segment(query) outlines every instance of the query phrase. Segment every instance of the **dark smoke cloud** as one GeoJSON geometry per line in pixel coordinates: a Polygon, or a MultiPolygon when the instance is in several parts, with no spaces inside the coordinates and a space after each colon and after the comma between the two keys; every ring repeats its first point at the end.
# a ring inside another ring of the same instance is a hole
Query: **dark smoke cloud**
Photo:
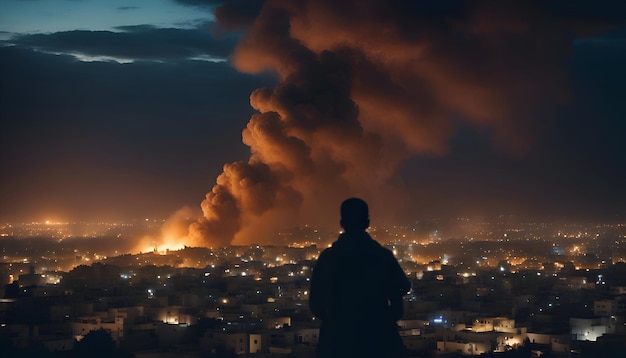
{"type": "MultiPolygon", "coordinates": [[[[204,217],[190,226],[190,236],[211,246],[265,240],[274,228],[306,223],[325,224],[336,223],[338,203],[347,196],[358,195],[371,202],[376,216],[375,208],[387,208],[386,216],[399,216],[405,207],[402,187],[393,176],[395,168],[409,157],[419,153],[444,154],[448,148],[446,144],[460,123],[467,123],[484,129],[496,147],[512,153],[525,153],[555,107],[567,99],[566,78],[560,67],[568,56],[573,35],[587,33],[592,26],[581,21],[585,14],[575,11],[581,5],[577,2],[559,2],[563,9],[537,1],[502,2],[496,1],[339,1],[331,0],[299,1],[266,1],[232,56],[232,62],[239,71],[250,73],[275,72],[279,78],[277,87],[256,89],[250,97],[251,104],[259,113],[253,116],[243,134],[243,140],[251,149],[250,160],[226,165],[215,186],[202,204],[204,217]]],[[[237,12],[237,2],[230,2],[215,10],[218,21],[227,29],[249,24],[241,19],[252,13],[248,6],[237,12]]]]}

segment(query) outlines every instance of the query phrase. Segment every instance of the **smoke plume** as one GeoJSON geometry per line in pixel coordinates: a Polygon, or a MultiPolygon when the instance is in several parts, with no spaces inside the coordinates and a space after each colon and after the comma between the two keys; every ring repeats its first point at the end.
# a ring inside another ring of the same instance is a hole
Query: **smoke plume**
{"type": "Polygon", "coordinates": [[[575,13],[570,11],[567,17],[539,8],[544,2],[361,0],[357,1],[313,0],[308,1],[268,0],[259,8],[259,1],[254,1],[254,15],[244,7],[245,2],[232,2],[216,10],[216,16],[223,29],[245,31],[245,35],[232,56],[232,63],[240,71],[247,73],[274,72],[279,80],[275,88],[259,88],[250,95],[251,106],[258,111],[250,120],[243,132],[243,142],[251,148],[249,160],[227,164],[202,204],[203,217],[189,225],[189,237],[210,246],[266,241],[273,229],[310,223],[319,225],[338,224],[338,204],[347,197],[357,195],[371,202],[375,217],[377,208],[389,216],[400,215],[405,206],[402,186],[393,173],[399,164],[415,154],[441,155],[447,151],[446,144],[460,122],[486,129],[495,147],[513,153],[524,153],[550,110],[567,98],[562,64],[569,52],[572,35],[581,28],[575,13]],[[234,4],[242,5],[240,14],[234,4]]]}

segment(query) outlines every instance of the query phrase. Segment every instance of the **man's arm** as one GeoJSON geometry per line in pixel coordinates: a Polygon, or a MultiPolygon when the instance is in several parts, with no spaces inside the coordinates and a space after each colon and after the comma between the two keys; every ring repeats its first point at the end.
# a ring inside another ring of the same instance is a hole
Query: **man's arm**
{"type": "Polygon", "coordinates": [[[411,284],[398,262],[393,254],[389,250],[389,264],[390,268],[389,275],[389,283],[388,296],[390,304],[390,310],[392,318],[396,321],[403,317],[403,306],[402,297],[411,289],[411,284]]]}
{"type": "Polygon", "coordinates": [[[311,280],[310,288],[309,307],[312,313],[318,318],[323,320],[324,318],[327,307],[327,296],[330,294],[328,285],[330,281],[330,252],[328,249],[323,251],[313,269],[311,280]]]}
{"type": "Polygon", "coordinates": [[[391,297],[389,300],[390,304],[389,309],[391,317],[393,321],[397,321],[402,318],[403,314],[403,305],[402,296],[394,296],[396,297],[391,297]]]}

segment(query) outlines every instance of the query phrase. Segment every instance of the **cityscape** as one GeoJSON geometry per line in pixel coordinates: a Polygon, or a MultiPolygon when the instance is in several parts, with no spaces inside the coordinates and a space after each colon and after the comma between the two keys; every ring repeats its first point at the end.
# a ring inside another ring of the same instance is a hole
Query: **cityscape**
{"type": "Polygon", "coordinates": [[[465,0],[0,0],[0,357],[106,358],[305,358],[556,357],[626,357],[626,91],[626,1],[593,1],[465,0]]]}
{"type": "MultiPolygon", "coordinates": [[[[155,230],[162,221],[140,220],[129,223],[78,223],[34,222],[1,226],[2,255],[0,277],[3,283],[0,315],[3,357],[39,355],[73,357],[97,346],[115,356],[142,357],[314,357],[320,324],[308,309],[310,274],[321,251],[333,242],[333,233],[305,226],[275,233],[279,245],[161,248],[157,246],[134,252],[137,233],[155,230]]],[[[620,357],[626,350],[626,223],[594,224],[514,223],[513,218],[500,216],[492,220],[463,218],[417,221],[407,226],[369,227],[370,235],[393,252],[411,282],[411,289],[404,298],[404,317],[396,323],[410,357],[486,355],[507,357],[546,356],[572,357],[596,355],[620,357]]],[[[359,267],[354,267],[354,275],[359,275],[359,267]]]]}

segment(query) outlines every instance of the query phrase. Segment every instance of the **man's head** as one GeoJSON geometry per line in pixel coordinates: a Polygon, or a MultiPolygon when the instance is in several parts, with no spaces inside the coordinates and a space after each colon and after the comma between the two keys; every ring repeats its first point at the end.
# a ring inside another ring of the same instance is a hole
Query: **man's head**
{"type": "Polygon", "coordinates": [[[340,208],[341,216],[340,224],[346,232],[363,231],[369,227],[369,212],[367,203],[363,200],[358,198],[349,198],[342,203],[340,208]]]}

